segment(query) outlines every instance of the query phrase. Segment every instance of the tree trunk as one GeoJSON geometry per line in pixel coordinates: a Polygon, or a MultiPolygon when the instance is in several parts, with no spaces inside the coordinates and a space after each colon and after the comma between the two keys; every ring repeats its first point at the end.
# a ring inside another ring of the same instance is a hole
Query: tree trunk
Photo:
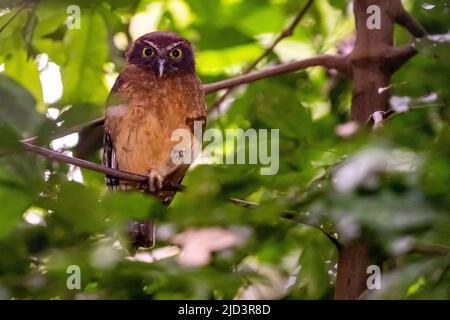
{"type": "MultiPolygon", "coordinates": [[[[393,47],[393,36],[394,26],[396,22],[404,26],[416,37],[421,37],[426,34],[425,30],[406,12],[400,0],[354,0],[354,9],[357,37],[354,49],[348,56],[346,64],[353,81],[351,115],[352,119],[363,125],[371,123],[372,115],[377,112],[384,116],[389,114],[389,100],[391,96],[389,88],[392,74],[417,52],[412,45],[400,48],[393,47]],[[368,18],[374,19],[379,18],[380,28],[369,29],[368,18]]],[[[358,239],[345,245],[339,251],[338,267],[335,294],[335,299],[357,299],[367,288],[366,284],[367,276],[367,268],[376,257],[370,257],[371,244],[358,239]]]]}
{"type": "Polygon", "coordinates": [[[363,293],[366,288],[366,282],[367,276],[366,271],[369,264],[369,253],[368,244],[359,241],[354,243],[345,245],[339,249],[338,269],[336,283],[335,299],[342,300],[353,300],[358,298],[363,293]]]}

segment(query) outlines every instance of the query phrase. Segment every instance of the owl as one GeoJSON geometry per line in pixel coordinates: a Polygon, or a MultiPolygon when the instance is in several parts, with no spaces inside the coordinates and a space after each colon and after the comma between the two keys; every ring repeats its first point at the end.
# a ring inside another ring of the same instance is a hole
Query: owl
{"type": "MultiPolygon", "coordinates": [[[[180,184],[190,164],[174,161],[174,153],[192,152],[196,137],[194,133],[194,123],[199,120],[204,127],[206,120],[206,104],[201,82],[196,73],[193,48],[189,41],[172,32],[161,31],[149,33],[137,39],[126,52],[126,65],[118,77],[111,91],[107,103],[103,139],[103,164],[108,167],[148,176],[148,183],[147,187],[135,182],[122,181],[110,176],[106,176],[106,184],[110,190],[140,190],[157,197],[165,204],[169,205],[174,196],[174,192],[162,190],[164,180],[180,184]],[[179,143],[171,137],[176,129],[183,129],[191,135],[191,150],[174,150],[179,143]]],[[[134,221],[129,223],[128,230],[132,244],[135,248],[142,247],[147,248],[155,245],[155,224],[151,221],[134,221]]]]}

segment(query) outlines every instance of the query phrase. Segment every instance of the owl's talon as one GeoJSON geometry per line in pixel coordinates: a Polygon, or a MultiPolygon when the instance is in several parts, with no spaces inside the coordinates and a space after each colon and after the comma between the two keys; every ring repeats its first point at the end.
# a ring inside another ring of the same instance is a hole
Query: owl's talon
{"type": "Polygon", "coordinates": [[[151,170],[147,177],[149,177],[148,184],[149,191],[153,193],[159,190],[161,190],[163,189],[163,185],[164,177],[161,175],[155,170],[151,170]]]}

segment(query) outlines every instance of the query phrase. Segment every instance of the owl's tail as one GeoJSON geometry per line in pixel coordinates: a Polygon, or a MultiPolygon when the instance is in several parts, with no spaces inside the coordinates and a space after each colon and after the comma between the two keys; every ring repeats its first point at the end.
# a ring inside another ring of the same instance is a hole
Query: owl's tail
{"type": "Polygon", "coordinates": [[[131,243],[135,249],[140,247],[145,248],[152,248],[155,244],[155,223],[151,219],[147,221],[131,221],[128,227],[128,231],[131,243]]]}

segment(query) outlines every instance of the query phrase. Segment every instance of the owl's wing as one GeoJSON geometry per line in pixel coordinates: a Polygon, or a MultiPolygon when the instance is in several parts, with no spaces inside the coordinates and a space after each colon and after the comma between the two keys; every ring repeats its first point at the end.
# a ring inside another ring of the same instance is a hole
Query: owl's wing
{"type": "MultiPolygon", "coordinates": [[[[114,169],[118,169],[113,142],[108,128],[105,127],[103,137],[103,165],[114,169]]],[[[110,190],[114,190],[118,188],[120,182],[117,178],[107,175],[106,176],[106,184],[110,190]]]]}
{"type": "MultiPolygon", "coordinates": [[[[116,158],[114,145],[109,128],[105,124],[104,128],[103,137],[103,165],[107,167],[115,169],[119,169],[116,158]]],[[[119,76],[116,81],[107,99],[106,108],[110,106],[115,105],[120,102],[124,102],[120,95],[119,90],[122,80],[121,76],[119,76]]],[[[113,190],[118,189],[120,184],[120,180],[112,176],[106,175],[106,184],[109,190],[113,190]]]]}

